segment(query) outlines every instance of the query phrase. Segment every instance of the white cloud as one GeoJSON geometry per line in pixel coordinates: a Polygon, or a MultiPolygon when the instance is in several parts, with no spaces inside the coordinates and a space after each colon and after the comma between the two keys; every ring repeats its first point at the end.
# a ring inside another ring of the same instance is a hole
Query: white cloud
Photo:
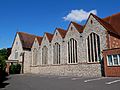
{"type": "Polygon", "coordinates": [[[96,15],[97,15],[97,10],[92,10],[88,12],[83,10],[84,9],[79,9],[81,10],[72,10],[67,16],[63,17],[63,19],[69,21],[73,21],[82,22],[83,20],[87,20],[87,18],[88,18],[90,13],[92,13],[96,15]]]}

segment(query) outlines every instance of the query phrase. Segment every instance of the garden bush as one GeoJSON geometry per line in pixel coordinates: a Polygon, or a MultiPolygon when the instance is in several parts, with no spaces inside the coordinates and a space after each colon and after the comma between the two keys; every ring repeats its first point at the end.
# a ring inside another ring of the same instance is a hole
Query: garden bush
{"type": "Polygon", "coordinates": [[[21,69],[21,65],[20,64],[16,64],[15,66],[13,63],[10,67],[10,71],[9,69],[10,74],[20,74],[21,69]]]}

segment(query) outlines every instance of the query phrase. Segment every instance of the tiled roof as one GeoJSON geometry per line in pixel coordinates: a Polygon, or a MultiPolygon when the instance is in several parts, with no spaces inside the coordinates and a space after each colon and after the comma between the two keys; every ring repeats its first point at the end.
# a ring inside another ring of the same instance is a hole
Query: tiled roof
{"type": "Polygon", "coordinates": [[[107,17],[103,19],[100,18],[93,14],[92,15],[95,19],[96,17],[97,22],[98,20],[100,24],[104,27],[110,32],[111,32],[120,36],[120,23],[119,25],[120,21],[120,13],[118,13],[118,14],[107,17]]]}
{"type": "Polygon", "coordinates": [[[39,45],[41,45],[42,39],[44,37],[37,36],[37,38],[39,45]]]}
{"type": "Polygon", "coordinates": [[[71,23],[74,25],[77,30],[81,33],[83,32],[83,26],[77,23],[72,21],[71,23]]]}
{"type": "Polygon", "coordinates": [[[60,28],[56,28],[62,37],[63,38],[64,38],[67,32],[67,31],[60,28]]]}
{"type": "Polygon", "coordinates": [[[116,13],[118,14],[112,14],[114,15],[104,18],[103,20],[110,24],[114,29],[114,31],[120,35],[120,13],[116,13]]]}
{"type": "Polygon", "coordinates": [[[36,36],[34,35],[29,34],[27,33],[21,32],[17,32],[20,38],[22,45],[23,49],[27,50],[31,50],[31,48],[33,44],[34,40],[36,36]]]}
{"type": "Polygon", "coordinates": [[[53,37],[53,34],[49,33],[45,32],[47,33],[45,33],[49,41],[51,42],[53,37]]]}

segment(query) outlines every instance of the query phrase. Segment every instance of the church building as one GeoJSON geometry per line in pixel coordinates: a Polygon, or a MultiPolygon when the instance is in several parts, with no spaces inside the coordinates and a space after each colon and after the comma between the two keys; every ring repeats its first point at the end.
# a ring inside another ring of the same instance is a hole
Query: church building
{"type": "Polygon", "coordinates": [[[53,33],[53,34],[45,32],[43,36],[37,36],[22,32],[17,32],[15,38],[13,42],[11,53],[8,59],[8,63],[6,64],[10,65],[12,63],[10,62],[19,63],[23,66],[22,67],[23,73],[30,73],[46,75],[60,75],[71,76],[92,77],[99,77],[105,74],[105,76],[120,76],[120,13],[115,14],[107,17],[105,18],[101,18],[91,13],[88,18],[85,25],[81,25],[75,22],[71,21],[67,29],[67,30],[62,29],[60,28],[56,28],[53,33]]]}

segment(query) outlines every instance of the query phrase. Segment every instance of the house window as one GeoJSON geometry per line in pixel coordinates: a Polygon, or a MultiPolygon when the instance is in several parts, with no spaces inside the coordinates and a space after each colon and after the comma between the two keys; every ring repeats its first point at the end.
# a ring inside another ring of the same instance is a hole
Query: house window
{"type": "Polygon", "coordinates": [[[108,55],[107,58],[107,62],[108,66],[116,66],[120,65],[120,54],[117,54],[113,55],[108,55]]]}
{"type": "Polygon", "coordinates": [[[118,59],[117,55],[113,55],[113,58],[114,62],[113,60],[114,64],[114,65],[118,65],[118,59]]]}
{"type": "Polygon", "coordinates": [[[33,53],[33,65],[37,65],[37,50],[38,49],[34,48],[33,53]]]}
{"type": "Polygon", "coordinates": [[[18,52],[19,51],[15,50],[15,59],[18,59],[18,52]]]}
{"type": "Polygon", "coordinates": [[[42,49],[42,63],[43,65],[48,64],[48,49],[45,45],[42,49]]]}
{"type": "Polygon", "coordinates": [[[113,65],[112,60],[112,56],[110,55],[108,55],[108,65],[111,66],[113,65]]]}
{"type": "Polygon", "coordinates": [[[87,44],[88,48],[87,47],[88,51],[87,49],[88,53],[88,62],[98,62],[100,59],[100,39],[98,35],[94,33],[92,33],[88,36],[87,40],[87,44]]]}
{"type": "Polygon", "coordinates": [[[60,44],[56,43],[55,44],[53,47],[53,56],[54,54],[53,59],[53,64],[60,64],[60,44]]]}
{"type": "Polygon", "coordinates": [[[68,43],[68,63],[72,63],[70,64],[74,63],[77,63],[78,62],[77,59],[77,41],[75,39],[71,38],[68,43]]]}

